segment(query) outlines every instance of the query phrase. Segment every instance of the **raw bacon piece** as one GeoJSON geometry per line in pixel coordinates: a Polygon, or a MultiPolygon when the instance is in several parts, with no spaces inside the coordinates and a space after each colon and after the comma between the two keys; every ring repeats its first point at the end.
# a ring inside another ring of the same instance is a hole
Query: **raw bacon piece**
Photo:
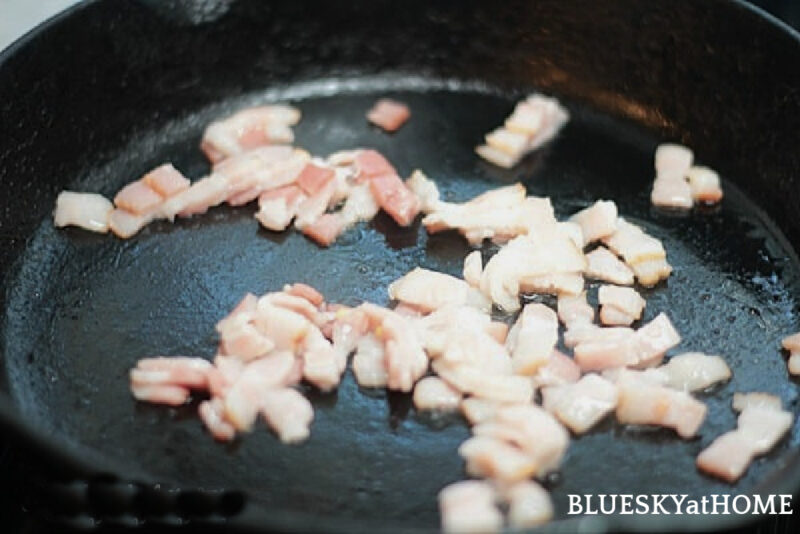
{"type": "Polygon", "coordinates": [[[591,373],[586,375],[574,384],[546,387],[542,389],[543,407],[552,413],[564,424],[577,434],[583,434],[616,408],[618,398],[617,389],[613,383],[595,374],[591,373]]]}
{"type": "Polygon", "coordinates": [[[544,275],[524,276],[520,278],[519,283],[520,293],[526,294],[531,293],[561,295],[578,295],[584,290],[584,280],[581,273],[575,272],[562,273],[558,272],[544,275]]]}
{"type": "Polygon", "coordinates": [[[800,375],[800,332],[786,337],[782,341],[782,347],[790,352],[789,358],[787,363],[787,367],[790,374],[796,376],[800,375]]]}
{"type": "Polygon", "coordinates": [[[77,226],[90,231],[100,233],[107,233],[109,229],[109,217],[114,208],[111,202],[101,195],[92,193],[79,193],[68,191],[64,191],[59,194],[56,203],[56,207],[53,215],[55,227],[77,226]]]}
{"type": "Polygon", "coordinates": [[[587,266],[584,275],[589,278],[626,286],[634,284],[634,272],[624,263],[606,248],[602,246],[600,246],[586,254],[587,266]]]}
{"type": "MultiPolygon", "coordinates": [[[[458,452],[465,459],[467,473],[476,476],[491,478],[504,483],[515,483],[528,478],[536,473],[537,467],[535,460],[515,446],[494,437],[477,435],[460,444],[458,452]]],[[[476,425],[476,429],[482,425],[476,425]]]]}
{"type": "Polygon", "coordinates": [[[115,235],[123,239],[130,238],[155,219],[153,214],[143,215],[135,215],[125,210],[119,209],[115,209],[108,214],[108,226],[115,235]]]}
{"type": "Polygon", "coordinates": [[[378,212],[380,208],[376,202],[370,190],[369,184],[365,183],[352,186],[344,205],[340,211],[342,219],[346,226],[350,226],[358,222],[371,220],[378,212]]]}
{"type": "Polygon", "coordinates": [[[454,483],[441,490],[438,497],[442,527],[442,531],[449,534],[474,533],[491,533],[501,531],[503,524],[503,517],[496,505],[496,493],[492,485],[486,482],[473,480],[469,480],[454,483]]]}
{"type": "Polygon", "coordinates": [[[530,402],[534,392],[530,378],[514,375],[488,374],[473,366],[466,364],[451,364],[441,359],[433,361],[432,366],[437,375],[462,392],[470,394],[483,399],[487,399],[505,403],[523,403],[530,402]]]}
{"type": "Polygon", "coordinates": [[[593,242],[611,235],[616,231],[617,227],[618,210],[616,204],[612,201],[598,200],[592,205],[572,215],[569,220],[578,224],[581,228],[583,239],[583,246],[587,245],[593,242]]]}
{"type": "Polygon", "coordinates": [[[459,204],[439,202],[436,209],[425,217],[422,222],[429,234],[451,229],[455,229],[462,233],[472,245],[478,245],[485,239],[491,239],[497,242],[504,242],[514,237],[532,232],[550,234],[556,225],[553,208],[548,198],[526,197],[525,187],[518,183],[513,185],[488,191],[464,203],[459,204]]]}
{"type": "Polygon", "coordinates": [[[462,413],[470,425],[473,425],[491,420],[495,417],[498,410],[503,404],[497,401],[475,397],[469,397],[462,400],[460,406],[462,413]]]}
{"type": "Polygon", "coordinates": [[[352,163],[356,166],[357,172],[358,180],[367,180],[381,176],[392,175],[397,177],[398,173],[385,157],[375,150],[369,149],[357,151],[352,159],[352,163]]]}
{"type": "Polygon", "coordinates": [[[707,407],[687,393],[670,388],[656,385],[635,379],[625,379],[617,382],[619,398],[616,410],[616,415],[619,422],[625,424],[656,425],[674,429],[683,439],[694,437],[705,419],[707,407]]]}
{"type": "Polygon", "coordinates": [[[780,398],[774,395],[760,392],[744,393],[736,392],[733,397],[732,404],[733,411],[741,412],[750,407],[764,408],[778,410],[782,410],[782,403],[780,398]]]}
{"type": "Polygon", "coordinates": [[[286,294],[303,298],[317,308],[323,305],[324,301],[324,296],[312,286],[302,283],[295,283],[293,284],[284,286],[283,290],[286,294]]]}
{"type": "MultiPolygon", "coordinates": [[[[509,437],[511,442],[520,448],[535,461],[536,467],[534,475],[540,478],[557,469],[566,451],[569,441],[569,435],[565,428],[549,413],[540,407],[533,404],[514,404],[499,408],[493,422],[502,427],[509,437]]],[[[479,425],[472,430],[477,434],[479,425]]]]}
{"type": "Polygon", "coordinates": [[[657,177],[653,184],[651,195],[651,201],[653,205],[667,208],[690,209],[693,205],[693,194],[690,186],[683,176],[675,177],[657,177]]]}
{"type": "Polygon", "coordinates": [[[242,205],[256,199],[262,192],[292,184],[297,178],[311,158],[306,151],[285,146],[266,146],[230,158],[213,167],[213,174],[221,176],[227,181],[228,187],[226,201],[232,205],[242,205]]]}
{"type": "Polygon", "coordinates": [[[602,285],[598,291],[598,300],[601,307],[600,318],[604,324],[620,325],[625,326],[629,325],[635,320],[641,318],[646,302],[635,289],[631,288],[607,285],[602,285]],[[608,312],[610,307],[615,312],[620,312],[622,316],[618,315],[606,316],[603,314],[608,312]]]}
{"type": "Polygon", "coordinates": [[[433,212],[438,208],[440,200],[440,194],[438,188],[435,183],[431,180],[420,170],[414,170],[410,177],[406,180],[405,184],[418,198],[420,207],[420,211],[426,214],[433,212]]]}
{"type": "Polygon", "coordinates": [[[255,218],[267,229],[275,231],[282,231],[286,229],[297,214],[299,207],[307,197],[300,188],[294,185],[291,185],[267,191],[258,196],[259,211],[255,214],[255,218]]]}
{"type": "Polygon", "coordinates": [[[201,402],[198,408],[198,414],[208,430],[216,440],[225,442],[233,440],[235,436],[235,428],[225,420],[224,411],[224,402],[219,398],[211,398],[213,399],[201,402]]]}
{"type": "Polygon", "coordinates": [[[184,387],[173,385],[140,385],[132,384],[131,391],[135,399],[141,401],[172,406],[179,406],[186,403],[190,395],[190,390],[184,387]]]}
{"type": "Polygon", "coordinates": [[[437,377],[426,377],[418,381],[414,389],[413,400],[416,409],[422,411],[454,411],[458,409],[462,397],[461,393],[437,377]]]}
{"type": "Polygon", "coordinates": [[[271,105],[246,109],[238,112],[226,118],[213,122],[206,128],[201,145],[203,151],[212,163],[237,155],[262,145],[277,143],[290,143],[294,140],[289,126],[296,124],[300,119],[300,112],[296,109],[289,106],[279,105],[271,105]]]}
{"type": "Polygon", "coordinates": [[[416,196],[396,174],[384,174],[370,178],[369,182],[371,191],[379,206],[385,211],[401,226],[409,226],[414,220],[420,209],[420,203],[416,196]]]}
{"type": "Polygon", "coordinates": [[[639,227],[620,217],[617,220],[617,230],[609,236],[603,238],[603,242],[616,254],[623,257],[626,263],[630,266],[645,261],[666,258],[666,253],[660,241],[647,234],[639,227]]]}
{"type": "Polygon", "coordinates": [[[335,173],[332,169],[325,167],[318,166],[313,163],[307,163],[296,179],[296,185],[300,187],[306,195],[313,196],[327,185],[330,181],[334,179],[335,173]]]}
{"type": "Polygon", "coordinates": [[[385,357],[387,376],[387,385],[388,389],[410,392],[416,381],[424,375],[428,367],[428,357],[420,343],[415,330],[409,319],[395,313],[389,313],[381,323],[381,334],[385,342],[385,357]]]}
{"type": "Polygon", "coordinates": [[[302,232],[322,247],[329,247],[345,229],[345,224],[338,213],[326,213],[318,217],[314,222],[303,227],[302,232]]]}
{"type": "Polygon", "coordinates": [[[617,367],[634,366],[644,367],[658,365],[667,351],[677,345],[681,338],[665,314],[661,313],[650,322],[634,332],[626,328],[599,328],[590,326],[583,332],[574,349],[575,362],[585,371],[600,371],[617,367]]]}
{"type": "Polygon", "coordinates": [[[656,148],[655,155],[655,169],[658,176],[667,176],[683,178],[692,165],[694,158],[693,152],[688,148],[682,145],[671,143],[663,143],[656,148]]]}
{"type": "Polygon", "coordinates": [[[118,209],[122,209],[136,215],[145,215],[151,213],[163,203],[164,199],[162,196],[148,186],[143,179],[132,182],[122,188],[117,194],[114,199],[114,203],[118,209]]]}
{"type": "Polygon", "coordinates": [[[714,171],[708,167],[696,166],[689,169],[686,176],[690,186],[692,196],[695,202],[710,204],[718,203],[723,198],[723,192],[720,183],[719,175],[714,171]]]}
{"type": "Polygon", "coordinates": [[[161,207],[161,212],[166,218],[173,220],[176,215],[184,217],[205,213],[210,208],[218,205],[225,201],[229,194],[229,183],[227,178],[221,175],[213,174],[193,183],[190,188],[166,200],[161,207]]]}
{"type": "Polygon", "coordinates": [[[131,370],[130,377],[132,385],[151,386],[171,385],[194,389],[206,389],[208,385],[208,373],[212,367],[211,363],[202,358],[180,357],[156,357],[139,360],[136,368],[131,370]]]}
{"type": "Polygon", "coordinates": [[[330,391],[339,384],[341,376],[337,354],[332,345],[315,326],[309,326],[302,345],[303,369],[303,375],[305,379],[323,391],[330,391]]]}
{"type": "Polygon", "coordinates": [[[728,380],[732,375],[730,369],[720,356],[710,355],[696,353],[686,353],[674,356],[664,365],[654,369],[663,372],[667,378],[666,385],[673,388],[688,391],[698,391],[703,390],[716,383],[728,380]]]}
{"type": "Polygon", "coordinates": [[[748,468],[754,457],[768,452],[779,442],[792,426],[793,416],[790,412],[783,410],[779,399],[767,394],[755,393],[744,395],[737,393],[734,397],[734,409],[741,410],[736,429],[720,436],[698,455],[696,462],[698,469],[731,483],[739,479],[748,468]]]}
{"type": "Polygon", "coordinates": [[[480,287],[482,292],[501,308],[507,311],[516,311],[520,307],[519,296],[521,281],[527,280],[529,284],[531,278],[568,273],[577,273],[583,271],[586,265],[584,256],[571,240],[560,234],[534,237],[524,236],[516,237],[498,251],[486,264],[482,273],[480,287]]]}
{"type": "Polygon", "coordinates": [[[642,286],[647,287],[655,286],[658,282],[669,277],[672,271],[671,265],[667,262],[665,258],[658,258],[660,259],[647,260],[630,265],[637,279],[642,286]]]}
{"type": "Polygon", "coordinates": [[[538,484],[532,481],[524,481],[516,484],[504,492],[504,496],[509,503],[508,517],[510,526],[516,529],[523,529],[532,528],[546,523],[552,519],[554,513],[553,506],[549,493],[538,484]]]}
{"type": "Polygon", "coordinates": [[[471,303],[479,303],[478,307],[488,311],[490,304],[483,299],[477,291],[462,280],[446,274],[418,267],[389,285],[388,292],[391,299],[410,305],[424,312],[431,312],[448,305],[465,305],[471,303]]]}
{"type": "Polygon", "coordinates": [[[557,305],[558,317],[567,328],[579,323],[590,324],[594,318],[594,309],[587,303],[586,294],[587,293],[583,292],[578,295],[572,295],[562,294],[558,296],[557,305]]]}
{"type": "Polygon", "coordinates": [[[506,120],[505,125],[485,136],[486,144],[476,147],[476,153],[488,161],[504,168],[511,168],[527,154],[533,151],[552,139],[568,120],[568,112],[554,99],[538,94],[532,94],[525,101],[518,103],[513,114],[506,120]]]}
{"type": "Polygon", "coordinates": [[[476,250],[468,254],[464,260],[463,275],[464,280],[472,287],[479,287],[481,275],[483,268],[481,251],[476,250]]]}
{"type": "Polygon", "coordinates": [[[385,360],[385,353],[383,343],[371,334],[367,334],[360,339],[358,343],[352,365],[356,380],[360,386],[368,388],[381,387],[385,387],[387,383],[387,376],[385,360]]]}
{"type": "Polygon", "coordinates": [[[261,412],[269,425],[283,443],[292,444],[306,440],[310,434],[310,427],[314,415],[311,403],[301,394],[294,389],[284,388],[267,391],[264,394],[261,407],[261,412]]]}
{"type": "Polygon", "coordinates": [[[542,304],[532,303],[525,306],[518,320],[509,332],[506,342],[506,346],[512,357],[512,365],[515,373],[529,376],[535,374],[537,370],[549,361],[558,338],[558,319],[555,311],[542,304]]]}
{"type": "Polygon", "coordinates": [[[581,369],[570,357],[555,349],[546,364],[539,368],[533,378],[534,387],[559,386],[576,382],[581,378],[581,369]]]}
{"type": "Polygon", "coordinates": [[[331,204],[336,188],[336,182],[330,181],[313,195],[306,197],[300,204],[297,210],[297,217],[294,224],[296,228],[302,230],[307,226],[311,225],[324,215],[331,204]]]}
{"type": "Polygon", "coordinates": [[[191,182],[171,164],[164,164],[145,174],[142,180],[146,185],[162,197],[168,198],[184,191],[190,187],[191,182]]]}
{"type": "Polygon", "coordinates": [[[393,132],[399,129],[410,117],[410,112],[408,107],[403,103],[387,98],[382,98],[377,101],[373,107],[367,114],[367,119],[372,123],[388,132],[393,132]]]}

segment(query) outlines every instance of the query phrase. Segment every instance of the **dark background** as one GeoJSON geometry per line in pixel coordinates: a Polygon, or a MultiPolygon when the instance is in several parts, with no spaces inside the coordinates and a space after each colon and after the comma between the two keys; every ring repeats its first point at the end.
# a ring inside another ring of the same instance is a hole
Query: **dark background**
{"type": "MultiPolygon", "coordinates": [[[[7,436],[0,436],[0,532],[7,533],[23,532],[30,533],[61,531],[65,530],[65,525],[42,522],[41,518],[54,500],[59,508],[68,505],[64,500],[69,500],[68,495],[60,496],[47,495],[40,489],[48,484],[41,484],[51,478],[62,478],[57,466],[48,465],[32,451],[27,450],[24,445],[16,443],[7,436]]],[[[755,0],[751,2],[767,11],[796,29],[800,29],[800,0],[755,0]]],[[[751,528],[741,529],[735,532],[784,533],[800,533],[800,510],[795,502],[795,516],[771,518],[751,528]]],[[[104,531],[112,530],[105,526],[86,523],[71,526],[80,530],[94,530],[98,527],[104,531]]],[[[172,527],[161,525],[159,530],[186,531],[179,524],[172,527]]],[[[192,527],[190,531],[197,531],[196,527],[192,527]]],[[[143,531],[141,527],[134,530],[143,531]]]]}

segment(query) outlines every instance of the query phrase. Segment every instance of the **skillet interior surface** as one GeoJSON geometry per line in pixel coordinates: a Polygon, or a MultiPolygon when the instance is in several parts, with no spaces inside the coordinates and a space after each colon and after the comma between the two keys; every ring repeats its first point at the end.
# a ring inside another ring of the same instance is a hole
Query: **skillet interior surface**
{"type": "MultiPolygon", "coordinates": [[[[469,246],[456,234],[427,235],[418,224],[401,230],[384,215],[347,233],[331,249],[321,249],[294,231],[278,234],[261,230],[250,208],[220,208],[178,224],[156,223],[128,242],[54,227],[43,220],[18,266],[7,304],[5,352],[12,393],[25,417],[40,426],[126,466],[131,475],[186,487],[242,489],[254,500],[281,509],[368,522],[427,527],[437,525],[436,492],[464,475],[456,449],[469,433],[459,417],[433,419],[415,412],[407,395],[360,391],[350,372],[335,394],[310,393],[317,413],[310,441],[298,447],[283,446],[263,426],[229,446],[213,443],[194,414],[196,403],[177,410],[135,403],[128,390],[127,372],[140,357],[159,354],[213,356],[216,342],[212,327],[248,290],[259,294],[298,280],[316,285],[330,301],[356,304],[363,300],[385,304],[387,283],[418,265],[458,275],[469,246]]],[[[675,271],[667,283],[643,292],[648,302],[644,321],[666,310],[684,338],[678,349],[722,353],[735,373],[732,381],[701,396],[710,410],[699,440],[682,441],[666,430],[624,428],[608,420],[572,444],[559,474],[549,480],[559,517],[566,514],[568,493],[686,493],[697,496],[731,491],[749,492],[784,466],[800,439],[797,429],[774,452],[757,461],[734,488],[696,473],[694,456],[719,434],[736,425],[730,402],[733,391],[767,391],[779,395],[792,411],[797,411],[796,384],[788,380],[777,339],[798,328],[798,265],[784,238],[736,188],[727,183],[723,207],[679,216],[650,208],[649,198],[653,150],[659,139],[640,127],[571,105],[572,120],[557,140],[510,172],[483,164],[470,149],[512,109],[513,99],[483,87],[391,79],[363,79],[302,86],[268,97],[293,100],[305,114],[296,130],[297,144],[320,154],[356,146],[374,147],[386,154],[404,176],[417,166],[436,179],[446,199],[461,201],[489,188],[522,180],[532,194],[550,196],[561,218],[599,198],[615,199],[621,212],[663,240],[675,271]],[[413,110],[413,119],[395,135],[387,135],[368,125],[362,116],[376,97],[385,93],[405,101],[413,110]],[[387,89],[406,84],[408,91],[387,89]]],[[[170,160],[193,177],[208,171],[198,148],[199,124],[242,103],[229,102],[133,140],[107,165],[88,171],[71,186],[112,195],[122,185],[162,161],[170,160]]]]}
{"type": "Polygon", "coordinates": [[[521,179],[533,194],[550,195],[561,217],[600,197],[616,200],[622,212],[664,240],[676,272],[667,283],[649,292],[645,320],[667,310],[685,339],[679,348],[723,353],[735,373],[732,382],[704,396],[710,413],[699,440],[684,442],[663,431],[625,429],[608,422],[573,444],[559,477],[549,481],[561,516],[569,493],[672,492],[698,494],[796,488],[798,425],[773,453],[755,462],[744,479],[732,488],[696,474],[692,458],[716,435],[735,425],[729,398],[738,389],[776,392],[796,414],[796,384],[788,380],[777,339],[798,328],[798,262],[792,246],[800,238],[797,137],[800,127],[799,41],[733,3],[721,1],[585,2],[463,2],[457,10],[411,1],[398,10],[392,2],[313,3],[212,0],[201,2],[139,0],[131,3],[92,1],[8,51],[0,59],[0,182],[8,195],[0,210],[0,264],[4,272],[0,389],[10,394],[16,410],[57,448],[72,443],[71,457],[102,460],[119,475],[192,487],[242,488],[256,502],[317,517],[357,518],[373,531],[378,524],[434,526],[437,521],[435,493],[464,474],[455,450],[468,431],[458,418],[435,421],[416,415],[407,397],[360,392],[348,374],[336,395],[313,395],[317,416],[308,444],[284,448],[263,427],[229,448],[211,442],[190,408],[175,410],[134,404],[127,390],[127,371],[139,357],[159,353],[213,354],[213,325],[247,291],[264,292],[298,279],[317,285],[332,301],[385,300],[386,283],[418,264],[458,274],[467,247],[457,235],[428,236],[417,226],[401,231],[383,216],[347,234],[325,252],[293,232],[278,236],[259,229],[250,209],[221,209],[175,225],[155,224],[128,242],[51,227],[49,216],[57,192],[67,186],[112,195],[123,184],[167,159],[194,178],[208,170],[197,147],[204,124],[243,104],[288,99],[305,112],[296,132],[299,144],[318,154],[361,145],[383,150],[404,175],[418,166],[438,181],[447,199],[462,200],[491,187],[521,179]],[[536,87],[566,99],[573,119],[558,140],[508,173],[481,163],[471,149],[509,113],[514,101],[536,87]],[[720,210],[680,217],[651,209],[647,198],[655,143],[666,138],[688,142],[702,161],[722,171],[727,196],[720,210]],[[393,137],[368,128],[363,114],[378,95],[393,94],[412,105],[413,119],[393,137]]]}

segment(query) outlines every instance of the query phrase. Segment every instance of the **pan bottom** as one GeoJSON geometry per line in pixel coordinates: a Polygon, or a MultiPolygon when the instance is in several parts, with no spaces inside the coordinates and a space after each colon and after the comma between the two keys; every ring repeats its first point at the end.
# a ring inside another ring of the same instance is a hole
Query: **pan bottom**
{"type": "MultiPolygon", "coordinates": [[[[415,413],[408,396],[360,390],[349,370],[339,390],[330,394],[310,393],[316,412],[310,440],[301,446],[283,446],[263,427],[228,446],[214,443],[195,416],[196,403],[176,409],[134,403],[128,391],[127,372],[139,358],[158,354],[211,356],[215,350],[214,324],[248,291],[260,294],[299,280],[317,286],[330,301],[354,304],[364,300],[385,304],[387,284],[417,265],[458,275],[469,248],[457,234],[426,235],[418,223],[404,230],[383,215],[347,233],[331,249],[321,249],[293,231],[277,234],[260,229],[251,208],[220,208],[188,220],[154,224],[129,241],[55,228],[44,220],[9,279],[3,341],[12,394],[21,411],[35,425],[113,462],[125,476],[191,487],[241,489],[257,503],[321,517],[353,518],[377,525],[434,526],[439,522],[435,496],[444,485],[465,477],[456,449],[470,432],[458,416],[435,418],[415,413]]],[[[572,443],[560,473],[548,480],[559,518],[567,514],[569,494],[630,493],[685,493],[691,495],[753,491],[781,469],[800,440],[798,428],[769,455],[756,461],[741,481],[732,487],[696,473],[693,459],[713,438],[736,425],[730,402],[734,391],[764,391],[777,394],[796,412],[796,383],[789,381],[777,340],[798,328],[798,265],[794,252],[766,216],[726,179],[723,206],[679,215],[654,209],[649,204],[653,149],[660,140],[639,125],[607,117],[568,103],[573,118],[558,139],[508,172],[488,165],[475,156],[472,148],[512,110],[513,98],[475,86],[413,81],[401,87],[382,79],[353,83],[331,82],[270,93],[269,98],[293,98],[305,116],[295,131],[298,144],[319,155],[357,146],[377,148],[405,175],[419,167],[436,180],[446,200],[462,201],[487,189],[521,180],[532,194],[550,196],[561,218],[600,198],[614,200],[622,213],[663,241],[675,271],[668,281],[642,294],[648,301],[643,321],[667,311],[684,339],[678,349],[722,354],[734,372],[732,381],[700,396],[710,409],[699,439],[684,442],[668,431],[619,426],[610,419],[572,443]],[[406,101],[412,110],[411,120],[393,136],[369,126],[363,116],[378,95],[406,101]]],[[[75,179],[75,188],[113,194],[120,186],[167,159],[194,178],[208,171],[197,146],[204,122],[242,103],[231,101],[215,109],[201,111],[120,145],[119,156],[75,179]]]]}

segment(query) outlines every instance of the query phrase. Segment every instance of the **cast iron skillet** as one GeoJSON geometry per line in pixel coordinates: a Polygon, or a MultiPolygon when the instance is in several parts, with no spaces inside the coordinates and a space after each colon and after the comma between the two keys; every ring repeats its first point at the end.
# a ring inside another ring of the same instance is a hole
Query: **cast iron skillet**
{"type": "MultiPolygon", "coordinates": [[[[624,428],[608,421],[573,443],[559,475],[549,479],[559,518],[565,518],[569,493],[792,493],[800,486],[799,425],[772,453],[754,463],[741,482],[731,487],[696,473],[693,457],[717,435],[736,425],[730,402],[733,391],[766,391],[777,394],[797,414],[797,382],[788,378],[777,340],[799,328],[800,266],[793,245],[799,242],[800,40],[795,33],[743,4],[731,1],[495,2],[279,2],[212,0],[202,2],[141,0],[128,2],[95,1],[82,4],[39,28],[0,55],[0,260],[4,274],[0,413],[5,427],[82,474],[101,473],[188,490],[240,490],[246,503],[232,525],[295,530],[436,529],[436,492],[464,474],[455,448],[469,433],[459,418],[432,419],[415,413],[407,396],[360,391],[349,373],[335,394],[310,393],[317,411],[311,439],[300,447],[284,447],[263,427],[229,446],[213,443],[193,414],[196,406],[169,409],[134,403],[127,389],[127,371],[139,357],[155,354],[214,354],[213,324],[247,291],[262,293],[292,281],[311,282],[332,300],[354,304],[363,299],[386,303],[386,283],[417,264],[457,274],[468,248],[457,235],[427,236],[421,228],[400,229],[384,216],[350,232],[327,251],[292,232],[274,234],[260,230],[249,208],[223,209],[175,224],[154,224],[130,241],[53,228],[49,216],[57,192],[65,188],[113,193],[122,185],[167,159],[194,178],[208,171],[197,142],[207,121],[242,106],[265,101],[292,101],[305,115],[296,132],[299,144],[319,154],[359,145],[382,150],[404,175],[419,166],[438,181],[446,199],[462,200],[490,187],[522,180],[532,194],[551,195],[559,215],[569,214],[597,198],[615,199],[622,212],[664,240],[675,271],[670,280],[647,293],[646,321],[666,309],[685,338],[679,349],[723,353],[735,373],[732,381],[703,396],[710,413],[698,439],[683,442],[667,431],[624,428]],[[556,141],[510,172],[484,164],[471,151],[485,133],[500,123],[518,98],[534,89],[556,94],[568,105],[573,119],[556,141]],[[722,171],[726,193],[722,207],[681,216],[651,209],[648,199],[654,145],[669,138],[693,146],[699,160],[722,171]],[[396,135],[387,135],[366,125],[363,114],[378,95],[392,95],[410,104],[414,117],[396,135]]],[[[548,527],[568,530],[717,528],[750,520],[746,516],[662,516],[571,519],[548,527]]]]}

